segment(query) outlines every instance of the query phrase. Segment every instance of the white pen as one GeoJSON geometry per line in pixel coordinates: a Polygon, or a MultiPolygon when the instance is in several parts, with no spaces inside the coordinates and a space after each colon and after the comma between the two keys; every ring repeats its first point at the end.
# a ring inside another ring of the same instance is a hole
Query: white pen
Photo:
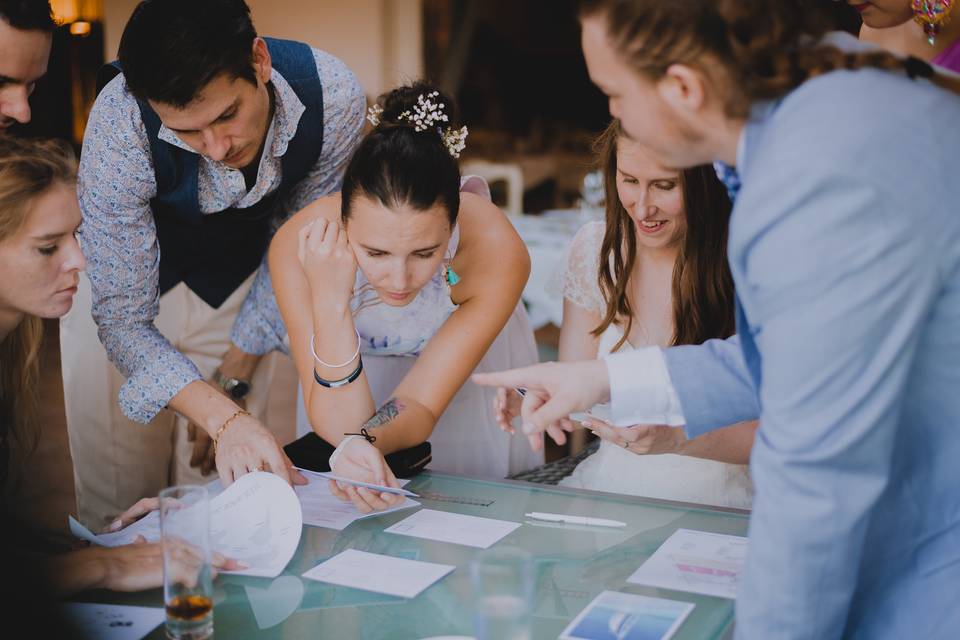
{"type": "Polygon", "coordinates": [[[527,513],[524,516],[537,520],[562,523],[606,527],[625,527],[627,523],[619,521],[607,519],[549,513],[533,512],[527,513]]]}

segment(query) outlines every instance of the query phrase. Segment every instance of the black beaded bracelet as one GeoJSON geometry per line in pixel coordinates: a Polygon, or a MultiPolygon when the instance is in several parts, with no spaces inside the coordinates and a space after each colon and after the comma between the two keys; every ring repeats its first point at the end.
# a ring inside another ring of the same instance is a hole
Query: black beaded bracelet
{"type": "Polygon", "coordinates": [[[320,377],[315,368],[314,369],[314,377],[316,382],[320,385],[326,388],[335,389],[348,385],[357,379],[362,372],[363,368],[362,356],[359,356],[357,368],[344,378],[332,381],[326,380],[320,377]]]}

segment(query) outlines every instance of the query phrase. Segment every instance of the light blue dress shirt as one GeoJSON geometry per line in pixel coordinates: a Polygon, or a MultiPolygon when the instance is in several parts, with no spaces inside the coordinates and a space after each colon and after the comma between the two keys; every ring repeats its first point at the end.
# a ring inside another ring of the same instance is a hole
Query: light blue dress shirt
{"type": "MultiPolygon", "coordinates": [[[[729,258],[739,297],[737,338],[662,351],[690,438],[749,418],[761,418],[750,464],[756,490],[750,528],[750,549],[737,606],[737,638],[846,639],[960,638],[960,175],[960,97],[893,73],[867,70],[834,72],[808,82],[777,104],[762,107],[746,128],[738,167],[742,185],[731,220],[729,258]]],[[[615,402],[618,388],[625,361],[610,369],[615,402]]]]}

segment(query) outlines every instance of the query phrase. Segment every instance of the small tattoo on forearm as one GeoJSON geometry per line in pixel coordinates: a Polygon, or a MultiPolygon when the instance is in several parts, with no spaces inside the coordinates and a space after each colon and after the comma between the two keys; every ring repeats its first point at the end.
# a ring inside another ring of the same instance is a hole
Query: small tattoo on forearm
{"type": "Polygon", "coordinates": [[[363,426],[364,429],[371,430],[383,426],[398,416],[406,407],[401,402],[395,398],[391,398],[382,406],[376,412],[363,426]]]}

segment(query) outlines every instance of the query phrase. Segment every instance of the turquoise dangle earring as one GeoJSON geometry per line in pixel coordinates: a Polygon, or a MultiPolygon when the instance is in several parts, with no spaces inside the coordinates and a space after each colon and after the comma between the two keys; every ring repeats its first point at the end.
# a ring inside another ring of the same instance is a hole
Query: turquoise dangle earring
{"type": "Polygon", "coordinates": [[[445,265],[445,277],[447,284],[451,287],[457,285],[461,280],[460,276],[456,273],[448,261],[445,265]]]}

